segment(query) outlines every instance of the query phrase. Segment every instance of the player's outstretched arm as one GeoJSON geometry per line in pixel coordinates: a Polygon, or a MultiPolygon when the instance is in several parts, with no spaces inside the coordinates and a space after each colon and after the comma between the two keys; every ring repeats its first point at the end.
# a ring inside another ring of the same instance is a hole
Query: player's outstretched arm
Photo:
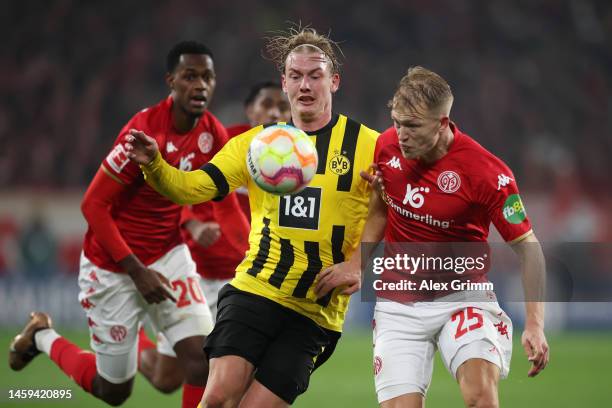
{"type": "Polygon", "coordinates": [[[131,129],[126,137],[127,156],[140,166],[145,176],[145,181],[159,193],[174,202],[182,205],[199,203],[210,200],[216,197],[218,193],[215,183],[205,172],[198,170],[187,172],[172,167],[162,158],[156,141],[141,131],[131,129]]]}
{"type": "MultiPolygon", "coordinates": [[[[353,294],[361,288],[361,252],[358,248],[348,261],[333,265],[327,268],[318,274],[315,289],[315,293],[318,298],[325,296],[327,293],[337,287],[345,286],[345,288],[341,293],[347,295],[353,294]]],[[[377,243],[382,240],[386,226],[387,218],[386,219],[387,210],[386,205],[382,199],[380,193],[380,189],[375,188],[371,194],[368,215],[361,238],[361,242],[373,243],[377,243]]],[[[363,172],[362,177],[369,182],[371,174],[363,172]]],[[[367,258],[371,255],[367,253],[362,255],[367,258]]],[[[376,181],[372,179],[371,183],[376,181]]]]}
{"type": "Polygon", "coordinates": [[[521,241],[511,245],[513,249],[520,259],[525,300],[526,315],[525,328],[521,338],[522,344],[532,366],[528,373],[528,377],[534,377],[545,368],[549,360],[549,348],[544,331],[544,310],[545,290],[545,261],[541,246],[535,234],[531,233],[521,241]]]}

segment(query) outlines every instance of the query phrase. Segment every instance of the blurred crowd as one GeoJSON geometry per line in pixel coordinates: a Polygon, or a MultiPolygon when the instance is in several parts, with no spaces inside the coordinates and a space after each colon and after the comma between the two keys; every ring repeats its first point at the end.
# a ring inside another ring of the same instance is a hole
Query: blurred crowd
{"type": "MultiPolygon", "coordinates": [[[[0,54],[0,190],[20,188],[85,189],[122,125],[136,112],[166,96],[164,59],[168,48],[181,39],[198,39],[213,49],[219,82],[211,109],[226,125],[243,121],[242,102],[252,83],[278,77],[272,63],[262,57],[264,38],[289,27],[288,21],[309,24],[340,42],[345,55],[340,93],[334,103],[337,111],[344,112],[381,131],[390,125],[387,103],[399,79],[410,65],[422,65],[442,74],[450,83],[456,98],[452,116],[460,127],[511,166],[526,197],[527,207],[540,231],[549,239],[609,241],[612,233],[610,184],[612,144],[612,5],[596,0],[476,1],[437,0],[431,1],[388,0],[376,2],[328,3],[265,1],[256,2],[177,0],[172,1],[84,2],[73,0],[56,0],[45,2],[8,1],[0,17],[3,45],[0,54]]],[[[27,235],[25,226],[20,226],[20,236],[27,235]]]]}

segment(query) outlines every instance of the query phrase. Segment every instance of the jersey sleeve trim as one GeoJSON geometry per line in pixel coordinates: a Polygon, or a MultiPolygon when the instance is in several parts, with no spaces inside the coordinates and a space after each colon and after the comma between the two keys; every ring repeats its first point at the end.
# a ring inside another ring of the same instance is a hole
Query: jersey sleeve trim
{"type": "Polygon", "coordinates": [[[212,163],[208,162],[203,167],[202,165],[201,170],[208,174],[213,181],[218,191],[218,196],[212,200],[219,201],[226,197],[229,192],[229,185],[225,177],[219,168],[212,163]]]}
{"type": "Polygon", "coordinates": [[[508,244],[513,245],[511,244],[515,244],[523,240],[533,233],[533,229],[531,229],[526,232],[518,237],[510,241],[508,241],[508,244]]]}
{"type": "Polygon", "coordinates": [[[113,174],[103,165],[102,164],[101,168],[104,172],[107,175],[112,179],[120,184],[125,184],[125,183],[113,174]]]}

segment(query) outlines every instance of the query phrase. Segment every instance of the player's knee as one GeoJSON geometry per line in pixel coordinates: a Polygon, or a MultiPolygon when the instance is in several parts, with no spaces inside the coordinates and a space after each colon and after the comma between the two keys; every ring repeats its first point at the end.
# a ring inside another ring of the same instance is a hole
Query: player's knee
{"type": "Polygon", "coordinates": [[[477,408],[494,408],[498,407],[498,402],[497,391],[495,384],[483,382],[483,383],[472,385],[464,394],[465,406],[477,408]]]}
{"type": "Polygon", "coordinates": [[[211,408],[220,408],[225,406],[230,400],[229,394],[219,387],[213,387],[207,387],[203,396],[202,402],[204,407],[211,408]]]}
{"type": "Polygon", "coordinates": [[[209,367],[203,351],[200,347],[194,349],[192,348],[187,352],[183,352],[178,356],[187,382],[191,384],[205,384],[208,376],[209,367]]]}
{"type": "Polygon", "coordinates": [[[159,391],[165,394],[169,394],[173,393],[178,390],[181,386],[183,382],[183,378],[179,376],[170,376],[167,375],[163,376],[156,376],[153,380],[153,386],[159,391]]]}
{"type": "Polygon", "coordinates": [[[105,392],[100,396],[103,401],[112,406],[120,406],[130,397],[131,393],[131,389],[127,389],[125,390],[117,390],[110,392],[105,392]]]}

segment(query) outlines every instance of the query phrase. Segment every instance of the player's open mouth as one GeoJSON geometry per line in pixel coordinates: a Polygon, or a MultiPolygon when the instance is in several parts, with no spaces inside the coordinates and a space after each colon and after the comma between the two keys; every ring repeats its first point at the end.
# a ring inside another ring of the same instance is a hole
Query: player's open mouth
{"type": "Polygon", "coordinates": [[[315,100],[313,97],[309,96],[302,96],[298,97],[298,102],[299,102],[304,105],[310,105],[314,104],[315,100]]]}
{"type": "Polygon", "coordinates": [[[199,107],[205,107],[206,105],[207,99],[206,97],[202,95],[198,95],[191,98],[190,99],[190,104],[199,107]]]}

